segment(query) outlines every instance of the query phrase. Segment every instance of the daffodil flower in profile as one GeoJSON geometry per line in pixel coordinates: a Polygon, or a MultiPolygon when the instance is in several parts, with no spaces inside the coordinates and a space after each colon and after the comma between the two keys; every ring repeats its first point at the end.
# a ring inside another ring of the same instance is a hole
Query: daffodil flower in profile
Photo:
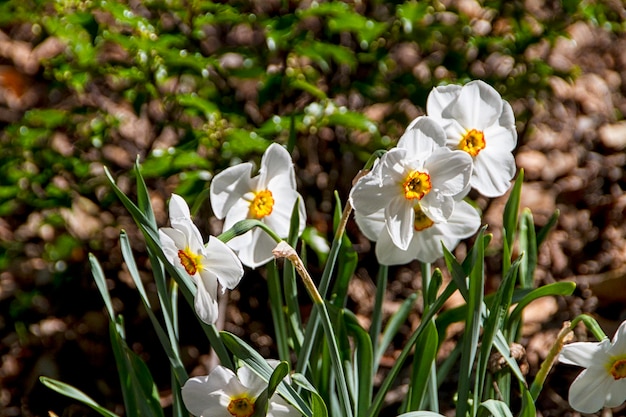
{"type": "Polygon", "coordinates": [[[614,408],[626,401],[626,320],[619,327],[611,342],[608,338],[598,342],[581,342],[571,343],[564,346],[559,356],[559,362],[566,364],[579,366],[587,369],[582,371],[570,386],[568,400],[573,409],[582,413],[594,413],[605,407],[614,408]]]}
{"type": "Polygon", "coordinates": [[[419,204],[414,205],[414,229],[413,236],[407,248],[403,250],[395,245],[387,229],[384,225],[384,214],[382,210],[374,215],[363,216],[356,212],[355,219],[360,229],[367,238],[377,242],[375,251],[378,262],[383,265],[404,265],[415,259],[425,263],[432,263],[443,256],[442,243],[451,252],[463,238],[467,238],[476,233],[481,223],[480,216],[475,208],[465,201],[458,201],[448,219],[444,221],[435,221],[429,218],[421,209],[419,204]]]}
{"type": "MultiPolygon", "coordinates": [[[[512,152],[518,142],[513,111],[509,103],[504,100],[494,88],[477,79],[463,86],[455,85],[440,86],[433,89],[427,99],[426,114],[438,121],[444,128],[446,135],[446,145],[450,148],[464,151],[473,158],[473,172],[470,185],[486,197],[495,197],[503,195],[510,188],[510,182],[517,170],[512,152]]],[[[408,128],[413,127],[414,121],[408,128]]]]}
{"type": "Polygon", "coordinates": [[[203,244],[201,235],[191,218],[189,208],[183,198],[173,193],[169,203],[169,214],[171,227],[159,228],[160,240],[164,254],[172,264],[183,269],[198,287],[194,302],[196,312],[203,321],[209,324],[214,324],[218,316],[217,294],[218,282],[225,288],[232,289],[238,284],[243,275],[243,268],[240,261],[232,250],[217,238],[210,237],[207,244],[203,244]]]}
{"type": "Polygon", "coordinates": [[[415,122],[413,128],[406,131],[399,141],[397,147],[390,150],[382,156],[371,171],[357,181],[350,193],[351,203],[356,213],[361,217],[376,216],[382,210],[388,234],[393,244],[403,250],[407,250],[414,236],[416,216],[416,207],[430,219],[437,223],[444,222],[452,215],[456,201],[462,198],[466,193],[470,179],[472,162],[470,157],[464,152],[451,150],[445,147],[445,135],[442,128],[432,118],[422,117],[415,122]]]}
{"type": "MultiPolygon", "coordinates": [[[[217,218],[224,219],[224,230],[228,230],[239,221],[247,219],[255,219],[264,223],[279,236],[283,238],[288,237],[292,210],[298,200],[299,218],[299,235],[304,230],[306,215],[303,199],[296,189],[295,171],[289,154],[286,149],[275,143],[268,147],[262,158],[259,174],[251,179],[252,163],[243,163],[226,169],[214,177],[210,186],[210,198],[213,210],[217,218]]],[[[273,259],[272,251],[277,244],[269,235],[259,228],[255,228],[230,240],[228,244],[238,255],[244,265],[255,268],[264,264],[273,259]]]]}
{"type": "MultiPolygon", "coordinates": [[[[259,396],[269,385],[245,366],[240,367],[236,374],[229,369],[219,365],[212,370],[208,376],[193,377],[186,381],[182,389],[182,397],[187,410],[197,417],[251,417],[255,412],[256,402],[259,396]]],[[[274,393],[268,402],[267,417],[299,417],[300,413],[290,406],[279,394],[274,393]]]]}

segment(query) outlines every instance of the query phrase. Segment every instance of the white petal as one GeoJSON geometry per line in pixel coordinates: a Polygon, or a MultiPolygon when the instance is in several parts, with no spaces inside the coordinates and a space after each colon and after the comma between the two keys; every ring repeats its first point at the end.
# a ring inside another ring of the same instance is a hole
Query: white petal
{"type": "Polygon", "coordinates": [[[377,212],[366,216],[356,211],[354,217],[357,224],[362,233],[371,241],[377,241],[381,233],[385,228],[384,217],[384,210],[381,209],[377,212]]]}
{"type": "MultiPolygon", "coordinates": [[[[441,86],[433,88],[428,96],[426,106],[428,116],[435,116],[440,117],[444,109],[450,105],[456,98],[459,94],[462,87],[458,85],[449,85],[445,86],[441,86]]],[[[411,128],[413,123],[408,127],[411,128]]]]}
{"type": "Polygon", "coordinates": [[[218,315],[217,288],[217,279],[212,274],[202,270],[200,274],[201,279],[197,279],[197,290],[194,302],[195,311],[200,319],[207,324],[213,324],[217,321],[218,315]]]}
{"type": "Polygon", "coordinates": [[[247,392],[251,397],[256,398],[260,395],[263,390],[267,388],[268,384],[265,382],[247,366],[242,366],[238,369],[237,374],[238,378],[242,385],[246,387],[247,392]]]}
{"type": "Polygon", "coordinates": [[[415,259],[416,259],[415,238],[414,236],[406,250],[403,250],[396,246],[386,228],[381,233],[377,241],[375,251],[378,262],[382,265],[403,265],[408,263],[415,259]]]}
{"type": "Polygon", "coordinates": [[[487,197],[497,197],[503,195],[510,188],[511,182],[515,172],[515,160],[512,154],[508,152],[504,153],[481,152],[474,160],[474,170],[470,181],[471,185],[483,195],[487,197]]]}
{"type": "Polygon", "coordinates": [[[598,362],[598,357],[600,353],[608,349],[610,341],[607,339],[601,342],[580,342],[570,343],[564,346],[560,353],[558,358],[559,362],[566,364],[579,366],[587,368],[598,362]]]}
{"type": "Polygon", "coordinates": [[[431,177],[432,185],[435,192],[450,196],[455,196],[463,192],[469,183],[472,172],[472,159],[470,155],[462,151],[451,151],[447,148],[440,148],[426,162],[425,167],[428,171],[431,177]]]}
{"type": "Polygon", "coordinates": [[[191,221],[191,217],[189,208],[187,204],[184,199],[180,196],[176,194],[172,194],[170,200],[168,208],[169,212],[170,221],[173,225],[177,220],[186,220],[191,221]]]}
{"type": "Polygon", "coordinates": [[[301,415],[295,408],[290,405],[278,394],[275,394],[270,398],[269,403],[267,417],[301,417],[301,415]]]}
{"type": "MultiPolygon", "coordinates": [[[[282,238],[286,238],[289,232],[291,220],[291,214],[295,203],[299,198],[299,205],[303,207],[303,200],[299,193],[292,188],[284,188],[272,189],[272,195],[274,199],[274,205],[271,214],[262,220],[276,233],[282,238]]],[[[306,213],[304,219],[300,216],[300,225],[306,220],[306,213]]],[[[299,207],[299,213],[302,215],[301,207],[299,207]]]]}
{"type": "Polygon", "coordinates": [[[256,185],[263,188],[267,188],[270,184],[270,181],[277,177],[284,177],[286,181],[288,181],[290,188],[296,189],[295,173],[291,156],[287,150],[282,146],[276,143],[272,143],[266,150],[263,155],[261,162],[261,167],[259,171],[259,183],[256,185]]]}
{"type": "Polygon", "coordinates": [[[612,340],[611,346],[608,350],[609,355],[616,356],[621,356],[626,355],[626,321],[623,321],[617,330],[612,340]]]}
{"type": "Polygon", "coordinates": [[[234,373],[227,368],[218,365],[208,376],[190,378],[184,385],[181,391],[184,403],[188,411],[197,416],[208,417],[230,417],[225,405],[229,403],[229,396],[240,394],[243,390],[234,373]]]}
{"type": "Polygon", "coordinates": [[[516,147],[517,141],[517,133],[514,129],[497,125],[493,125],[483,131],[486,146],[485,150],[494,147],[498,148],[504,152],[511,152],[516,147]]]}
{"type": "Polygon", "coordinates": [[[244,194],[252,190],[250,182],[252,163],[243,163],[226,169],[214,177],[210,185],[210,199],[213,210],[217,218],[222,219],[226,216],[235,202],[242,198],[244,194]]]}
{"type": "Polygon", "coordinates": [[[234,202],[230,209],[227,213],[224,222],[223,227],[224,231],[228,230],[234,226],[239,221],[247,219],[249,215],[250,206],[250,202],[243,199],[239,199],[238,201],[234,202]]]}
{"type": "Polygon", "coordinates": [[[387,187],[382,187],[381,180],[377,175],[370,173],[359,179],[350,192],[350,197],[351,203],[355,211],[364,215],[368,215],[376,212],[384,208],[389,202],[389,195],[393,192],[387,187]]]}
{"type": "Polygon", "coordinates": [[[407,248],[413,235],[414,225],[414,213],[411,202],[402,197],[398,197],[391,200],[384,212],[387,229],[395,245],[404,250],[407,248]]]}
{"type": "Polygon", "coordinates": [[[431,219],[436,222],[443,222],[447,221],[454,211],[455,205],[455,199],[451,196],[447,196],[440,193],[429,193],[420,202],[423,212],[431,219]]]}
{"type": "Polygon", "coordinates": [[[455,101],[442,112],[442,117],[456,119],[463,126],[467,129],[474,129],[483,130],[487,127],[497,122],[502,112],[503,102],[502,98],[494,88],[480,80],[470,82],[462,87],[460,92],[455,101]]]}
{"type": "Polygon", "coordinates": [[[498,121],[498,124],[504,127],[509,128],[516,132],[515,125],[515,120],[514,113],[511,106],[508,102],[503,100],[503,105],[502,112],[498,121]]]}
{"type": "Polygon", "coordinates": [[[446,133],[442,127],[435,119],[425,116],[416,118],[411,124],[411,126],[401,137],[398,142],[397,147],[407,149],[407,154],[413,156],[425,159],[437,148],[445,146],[446,140],[446,133]]]}
{"type": "Polygon", "coordinates": [[[215,275],[222,286],[229,289],[235,288],[239,283],[244,273],[243,268],[239,259],[231,249],[224,243],[215,237],[211,237],[207,245],[206,249],[208,268],[215,275]]]}
{"type": "Polygon", "coordinates": [[[608,372],[603,368],[589,368],[581,373],[574,381],[570,387],[569,391],[568,400],[572,408],[583,413],[594,413],[599,410],[604,406],[607,394],[610,392],[610,388],[613,381],[609,376],[608,372]]]}
{"type": "Polygon", "coordinates": [[[238,256],[244,265],[254,269],[265,264],[274,258],[272,251],[276,246],[276,242],[266,233],[260,229],[256,228],[249,232],[251,243],[245,246],[238,246],[238,256]]]}
{"type": "Polygon", "coordinates": [[[178,256],[178,252],[179,248],[184,248],[186,244],[186,240],[184,235],[179,231],[175,229],[165,227],[167,228],[160,228],[159,231],[160,242],[164,253],[171,264],[176,265],[180,265],[180,260],[178,256]]]}
{"type": "Polygon", "coordinates": [[[616,381],[614,380],[611,385],[605,401],[605,406],[612,408],[619,406],[626,401],[626,379],[621,379],[616,381]]]}

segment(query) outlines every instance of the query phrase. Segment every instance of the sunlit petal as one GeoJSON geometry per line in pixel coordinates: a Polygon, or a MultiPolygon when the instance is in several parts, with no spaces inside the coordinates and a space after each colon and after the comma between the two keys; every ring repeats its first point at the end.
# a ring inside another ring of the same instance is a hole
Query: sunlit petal
{"type": "Polygon", "coordinates": [[[246,193],[252,190],[250,180],[252,167],[252,163],[243,163],[226,169],[215,176],[212,180],[210,186],[210,199],[212,208],[217,218],[222,219],[228,214],[232,206],[246,193]]]}
{"type": "Polygon", "coordinates": [[[583,413],[593,413],[599,410],[604,406],[607,395],[610,391],[612,380],[604,368],[588,368],[579,375],[574,381],[570,387],[568,400],[572,408],[583,413]]]}

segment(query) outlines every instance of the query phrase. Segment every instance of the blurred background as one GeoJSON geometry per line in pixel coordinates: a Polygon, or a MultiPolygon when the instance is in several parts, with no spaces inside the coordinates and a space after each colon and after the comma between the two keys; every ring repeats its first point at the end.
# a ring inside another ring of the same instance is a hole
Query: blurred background
{"type": "MultiPolygon", "coordinates": [[[[0,416],[92,415],[92,411],[42,387],[37,378],[43,374],[74,385],[111,410],[123,414],[122,399],[108,336],[108,320],[89,270],[88,253],[93,253],[103,265],[116,310],[125,317],[129,344],[148,364],[161,391],[163,406],[168,404],[169,367],[121,259],[118,233],[128,231],[149,290],[154,291],[142,238],[102,174],[106,165],[128,196],[134,197],[132,165],[141,162],[159,225],[167,224],[166,202],[172,192],[181,193],[193,207],[202,233],[219,234],[222,225],[212,216],[206,193],[212,176],[229,165],[258,158],[271,142],[284,143],[293,154],[299,190],[306,200],[308,224],[304,239],[311,244],[309,264],[315,277],[324,259],[324,241],[331,239],[335,189],[345,203],[353,178],[374,150],[392,147],[413,117],[424,114],[426,98],[433,86],[481,79],[494,86],[514,108],[518,129],[517,166],[525,170],[522,205],[531,209],[540,228],[558,208],[560,219],[540,251],[536,285],[571,279],[579,284],[572,297],[542,299],[527,310],[523,339],[532,379],[563,322],[583,312],[593,314],[610,337],[626,315],[626,173],[626,60],[625,7],[620,0],[408,1],[304,1],[274,0],[206,1],[0,0],[0,416]]],[[[228,296],[224,328],[244,338],[267,357],[275,353],[263,268],[248,272],[241,285],[228,296]]],[[[353,310],[366,326],[372,305],[377,264],[371,262],[372,246],[350,221],[347,231],[361,260],[349,290],[353,310]]],[[[500,279],[501,212],[507,196],[492,200],[472,194],[492,235],[487,292],[497,287],[500,279]]],[[[181,341],[188,371],[206,375],[210,351],[189,308],[181,308],[181,341]]],[[[541,416],[576,416],[567,405],[567,389],[578,370],[560,366],[537,401],[541,416]]],[[[391,268],[385,311],[391,314],[410,293],[420,290],[419,264],[391,268]]],[[[385,415],[396,416],[394,406],[404,394],[402,380],[389,397],[385,415]]],[[[406,337],[419,322],[419,307],[401,330],[406,337]]],[[[391,364],[404,341],[400,336],[384,358],[391,364]]],[[[455,253],[462,258],[467,246],[461,243],[455,253]]],[[[576,335],[580,341],[589,336],[581,327],[576,335]]],[[[457,336],[452,328],[447,344],[457,336]]]]}

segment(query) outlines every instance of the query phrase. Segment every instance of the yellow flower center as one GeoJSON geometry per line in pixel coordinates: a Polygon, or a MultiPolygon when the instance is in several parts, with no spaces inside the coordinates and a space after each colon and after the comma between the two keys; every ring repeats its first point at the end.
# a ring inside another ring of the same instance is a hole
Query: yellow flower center
{"type": "Polygon", "coordinates": [[[201,257],[198,253],[193,253],[189,247],[187,247],[183,250],[178,250],[178,256],[181,263],[185,269],[187,273],[191,276],[195,275],[198,270],[202,268],[201,261],[201,257]]]}
{"type": "Polygon", "coordinates": [[[406,199],[410,200],[415,199],[422,199],[432,188],[431,184],[430,177],[427,173],[418,171],[413,171],[408,174],[404,180],[403,185],[404,194],[406,199]]]}
{"type": "Polygon", "coordinates": [[[465,134],[461,139],[458,146],[458,149],[465,151],[473,157],[475,157],[481,150],[485,148],[486,144],[483,132],[475,129],[472,129],[465,134]]]}
{"type": "Polygon", "coordinates": [[[414,208],[415,217],[414,218],[414,227],[415,231],[421,231],[431,227],[434,223],[422,210],[420,205],[418,203],[414,208]]]}
{"type": "Polygon", "coordinates": [[[626,359],[617,359],[612,365],[609,371],[615,380],[620,380],[618,379],[626,378],[626,359]]]}
{"type": "Polygon", "coordinates": [[[255,409],[254,404],[254,399],[249,399],[245,393],[243,396],[239,397],[232,398],[227,408],[228,412],[233,416],[238,417],[249,417],[253,414],[255,409]]]}
{"type": "Polygon", "coordinates": [[[256,219],[260,219],[271,214],[273,209],[274,201],[271,191],[267,190],[263,190],[255,193],[253,201],[251,202],[249,211],[251,217],[256,219]]]}

